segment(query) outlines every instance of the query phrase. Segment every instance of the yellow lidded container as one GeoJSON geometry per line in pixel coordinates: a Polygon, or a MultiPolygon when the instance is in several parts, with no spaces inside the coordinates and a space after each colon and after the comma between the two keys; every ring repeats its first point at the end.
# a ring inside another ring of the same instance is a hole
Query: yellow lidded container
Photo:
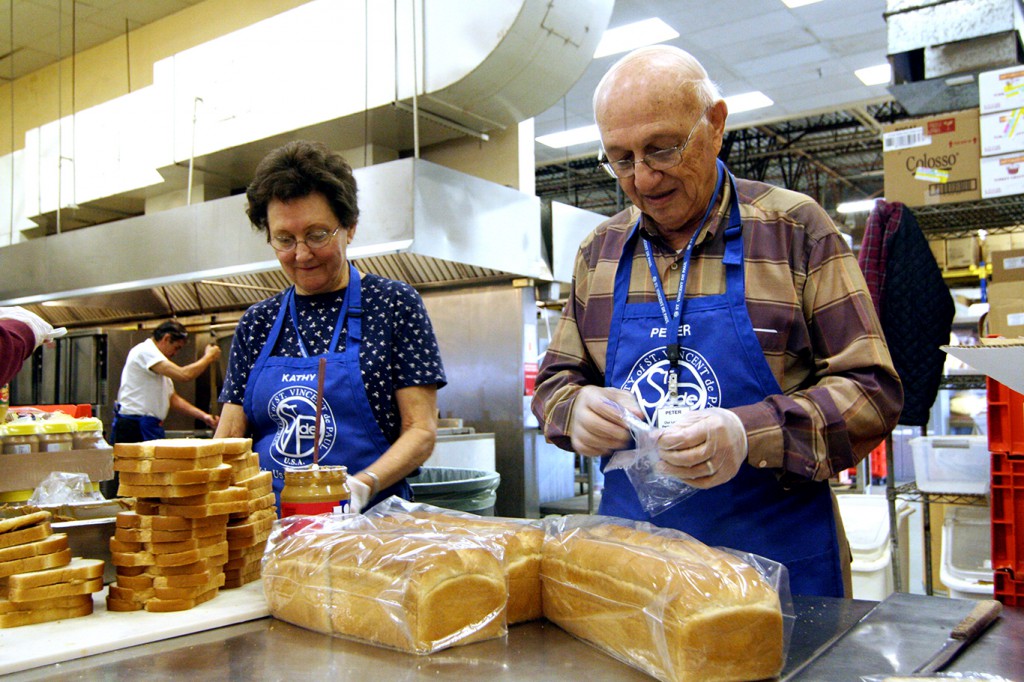
{"type": "Polygon", "coordinates": [[[296,469],[286,468],[284,472],[284,486],[281,492],[281,518],[298,514],[303,515],[313,515],[333,512],[335,507],[344,506],[348,502],[350,495],[347,485],[347,468],[343,466],[314,466],[310,468],[296,469]]]}
{"type": "Polygon", "coordinates": [[[84,449],[100,449],[110,447],[103,437],[103,425],[100,419],[93,417],[77,418],[74,423],[75,429],[73,435],[73,449],[77,450],[84,449]]]}
{"type": "Polygon", "coordinates": [[[38,436],[40,452],[46,452],[69,451],[73,449],[73,442],[74,422],[70,420],[58,419],[49,419],[39,423],[39,431],[38,436]]]}
{"type": "Polygon", "coordinates": [[[27,454],[39,451],[39,442],[37,428],[39,423],[27,420],[8,423],[5,427],[3,441],[3,454],[27,454]]]}

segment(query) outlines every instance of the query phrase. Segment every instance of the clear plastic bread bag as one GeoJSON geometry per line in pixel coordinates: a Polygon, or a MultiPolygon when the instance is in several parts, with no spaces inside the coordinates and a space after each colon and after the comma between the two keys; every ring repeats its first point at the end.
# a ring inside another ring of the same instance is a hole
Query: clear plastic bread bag
{"type": "Polygon", "coordinates": [[[424,531],[411,532],[380,528],[362,515],[337,514],[314,516],[292,516],[276,521],[263,558],[262,573],[265,593],[271,615],[301,627],[416,654],[428,654],[450,647],[503,636],[507,633],[506,612],[508,589],[502,563],[502,548],[491,539],[472,535],[445,535],[424,531]]]}
{"type": "Polygon", "coordinates": [[[622,420],[630,430],[635,446],[633,450],[616,452],[611,458],[604,472],[620,469],[624,470],[633,487],[644,510],[653,517],[660,514],[695,493],[698,489],[673,476],[662,473],[658,466],[660,459],[657,443],[663,429],[654,427],[631,413],[622,406],[612,401],[604,401],[609,405],[614,407],[619,413],[622,420]]]}
{"type": "Polygon", "coordinates": [[[765,679],[776,677],[783,668],[795,619],[785,566],[758,556],[722,548],[712,548],[679,531],[613,517],[573,515],[545,519],[546,531],[541,576],[545,616],[564,630],[660,680],[765,679]]]}
{"type": "Polygon", "coordinates": [[[367,518],[380,528],[404,528],[407,532],[424,531],[445,534],[470,534],[490,538],[503,549],[503,563],[509,587],[509,598],[507,610],[508,625],[540,619],[543,615],[541,600],[540,565],[544,533],[541,521],[529,519],[479,516],[471,513],[447,509],[423,503],[409,502],[395,495],[384,500],[365,512],[367,518]]]}

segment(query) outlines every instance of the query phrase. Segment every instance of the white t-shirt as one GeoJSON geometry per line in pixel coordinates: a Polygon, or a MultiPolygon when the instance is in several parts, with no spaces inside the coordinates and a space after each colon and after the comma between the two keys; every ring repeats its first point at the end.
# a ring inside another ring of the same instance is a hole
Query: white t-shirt
{"type": "Polygon", "coordinates": [[[151,371],[150,367],[168,359],[155,344],[151,337],[129,350],[123,370],[117,399],[121,406],[120,410],[123,414],[137,416],[153,416],[161,420],[166,418],[170,405],[170,398],[174,391],[172,379],[151,371]]]}

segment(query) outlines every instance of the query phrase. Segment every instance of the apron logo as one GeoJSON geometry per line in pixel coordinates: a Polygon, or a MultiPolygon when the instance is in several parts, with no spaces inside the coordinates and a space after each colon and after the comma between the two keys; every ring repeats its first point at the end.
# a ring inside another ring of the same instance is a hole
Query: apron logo
{"type": "MultiPolygon", "coordinates": [[[[654,424],[658,407],[664,403],[668,396],[668,374],[670,366],[665,347],[659,347],[646,353],[634,364],[621,388],[632,393],[647,416],[648,423],[654,424]]],[[[701,354],[683,346],[679,363],[678,394],[683,404],[692,410],[704,409],[719,406],[721,402],[721,388],[713,368],[701,354]]]]}
{"type": "MultiPolygon", "coordinates": [[[[269,415],[277,427],[270,451],[272,459],[280,465],[290,467],[312,466],[313,460],[316,414],[316,392],[312,387],[300,386],[287,386],[279,390],[271,397],[268,406],[269,415]]],[[[320,436],[320,452],[330,451],[336,436],[336,424],[330,405],[324,401],[322,406],[320,436]]]]}

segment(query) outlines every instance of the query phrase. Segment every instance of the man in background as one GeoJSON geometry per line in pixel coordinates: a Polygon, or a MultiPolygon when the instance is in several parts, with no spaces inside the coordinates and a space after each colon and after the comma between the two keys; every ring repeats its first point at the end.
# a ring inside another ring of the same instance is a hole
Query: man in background
{"type": "Polygon", "coordinates": [[[217,426],[218,418],[199,409],[176,393],[173,382],[190,382],[199,376],[220,357],[220,348],[214,344],[208,345],[201,357],[191,364],[180,366],[171,360],[186,343],[188,333],[182,324],[172,320],[163,323],[156,328],[150,338],[132,348],[128,355],[122,372],[111,435],[111,443],[137,442],[165,438],[165,432],[162,423],[171,409],[203,422],[213,429],[217,426]]]}

